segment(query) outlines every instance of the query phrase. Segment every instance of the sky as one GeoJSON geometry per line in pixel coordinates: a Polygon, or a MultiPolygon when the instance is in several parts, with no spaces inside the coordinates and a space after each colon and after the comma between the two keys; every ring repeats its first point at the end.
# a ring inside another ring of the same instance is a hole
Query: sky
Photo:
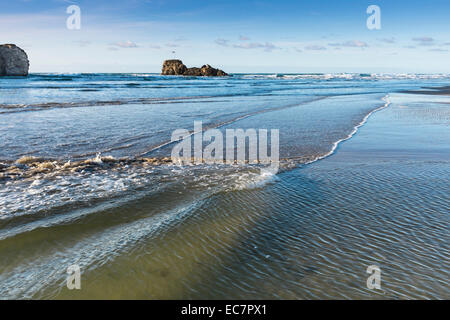
{"type": "Polygon", "coordinates": [[[0,43],[13,43],[26,50],[30,61],[30,72],[160,72],[164,59],[180,58],[188,67],[208,64],[233,73],[328,73],[349,72],[372,73],[450,73],[450,0],[369,0],[307,0],[252,0],[77,0],[0,0],[0,43]],[[380,29],[368,29],[367,20],[372,14],[366,11],[371,4],[380,7],[380,29]],[[67,28],[67,19],[72,15],[65,10],[73,4],[80,8],[80,29],[67,28]]]}

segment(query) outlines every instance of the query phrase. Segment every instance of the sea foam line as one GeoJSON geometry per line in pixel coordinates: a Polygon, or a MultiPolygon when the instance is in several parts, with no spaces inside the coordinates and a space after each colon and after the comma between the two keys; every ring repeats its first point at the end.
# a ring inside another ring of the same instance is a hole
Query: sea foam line
{"type": "Polygon", "coordinates": [[[373,110],[366,115],[359,124],[354,127],[351,133],[344,138],[341,139],[333,143],[331,150],[327,153],[323,155],[318,157],[315,159],[305,163],[307,165],[323,159],[335,153],[335,151],[339,145],[341,143],[351,138],[358,132],[359,128],[363,126],[371,115],[379,111],[388,107],[391,103],[390,98],[389,100],[389,95],[387,95],[381,99],[386,102],[385,103],[384,105],[373,110]]]}

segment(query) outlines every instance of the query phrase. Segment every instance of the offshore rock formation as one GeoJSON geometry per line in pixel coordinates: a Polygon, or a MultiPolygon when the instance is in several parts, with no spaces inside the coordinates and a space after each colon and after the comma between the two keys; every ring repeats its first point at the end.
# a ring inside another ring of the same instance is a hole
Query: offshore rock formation
{"type": "Polygon", "coordinates": [[[204,65],[200,68],[194,67],[188,68],[183,64],[181,60],[165,60],[163,64],[162,71],[161,75],[173,75],[196,76],[228,76],[228,74],[223,71],[219,69],[214,68],[209,65],[204,65]]]}
{"type": "Polygon", "coordinates": [[[0,46],[0,76],[27,76],[29,68],[29,63],[27,55],[25,51],[13,44],[5,44],[0,46]]]}

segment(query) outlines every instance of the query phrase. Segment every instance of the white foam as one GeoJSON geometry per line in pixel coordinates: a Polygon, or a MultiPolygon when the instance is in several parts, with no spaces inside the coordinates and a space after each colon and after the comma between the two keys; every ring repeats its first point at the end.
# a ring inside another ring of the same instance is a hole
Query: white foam
{"type": "Polygon", "coordinates": [[[357,133],[359,128],[364,125],[372,114],[386,108],[390,105],[389,95],[387,95],[381,99],[386,103],[382,106],[373,110],[364,117],[360,123],[356,125],[350,133],[346,137],[339,140],[333,143],[331,150],[329,152],[310,161],[305,163],[305,164],[309,164],[323,159],[335,153],[335,151],[339,145],[341,143],[351,138],[357,133]]]}
{"type": "Polygon", "coordinates": [[[306,79],[329,80],[338,79],[351,80],[362,80],[360,79],[369,80],[416,80],[445,79],[450,79],[450,74],[443,73],[439,74],[419,74],[397,73],[390,74],[386,73],[372,73],[368,74],[354,73],[328,73],[326,74],[262,74],[248,74],[242,75],[243,78],[248,79],[281,79],[279,80],[287,79],[291,80],[296,79],[306,79]]]}
{"type": "Polygon", "coordinates": [[[241,173],[237,175],[234,183],[230,186],[229,190],[237,190],[254,189],[261,188],[270,183],[272,183],[278,179],[275,172],[271,170],[264,168],[260,168],[260,173],[255,172],[251,172],[241,173]]]}

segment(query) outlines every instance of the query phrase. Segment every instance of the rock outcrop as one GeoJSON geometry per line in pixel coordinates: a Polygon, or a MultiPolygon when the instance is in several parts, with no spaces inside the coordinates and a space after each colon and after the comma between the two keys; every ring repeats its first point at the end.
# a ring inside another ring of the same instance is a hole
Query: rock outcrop
{"type": "Polygon", "coordinates": [[[27,55],[25,51],[13,44],[5,44],[0,46],[0,76],[27,76],[29,68],[29,63],[27,55]]]}
{"type": "Polygon", "coordinates": [[[161,75],[172,75],[195,76],[228,76],[228,74],[223,71],[219,69],[214,68],[209,65],[204,65],[200,68],[194,67],[188,68],[183,64],[181,60],[166,60],[163,64],[162,71],[161,75]]]}
{"type": "Polygon", "coordinates": [[[180,75],[184,74],[185,71],[186,73],[187,68],[182,62],[181,60],[165,60],[163,64],[162,71],[162,75],[180,75]]]}

